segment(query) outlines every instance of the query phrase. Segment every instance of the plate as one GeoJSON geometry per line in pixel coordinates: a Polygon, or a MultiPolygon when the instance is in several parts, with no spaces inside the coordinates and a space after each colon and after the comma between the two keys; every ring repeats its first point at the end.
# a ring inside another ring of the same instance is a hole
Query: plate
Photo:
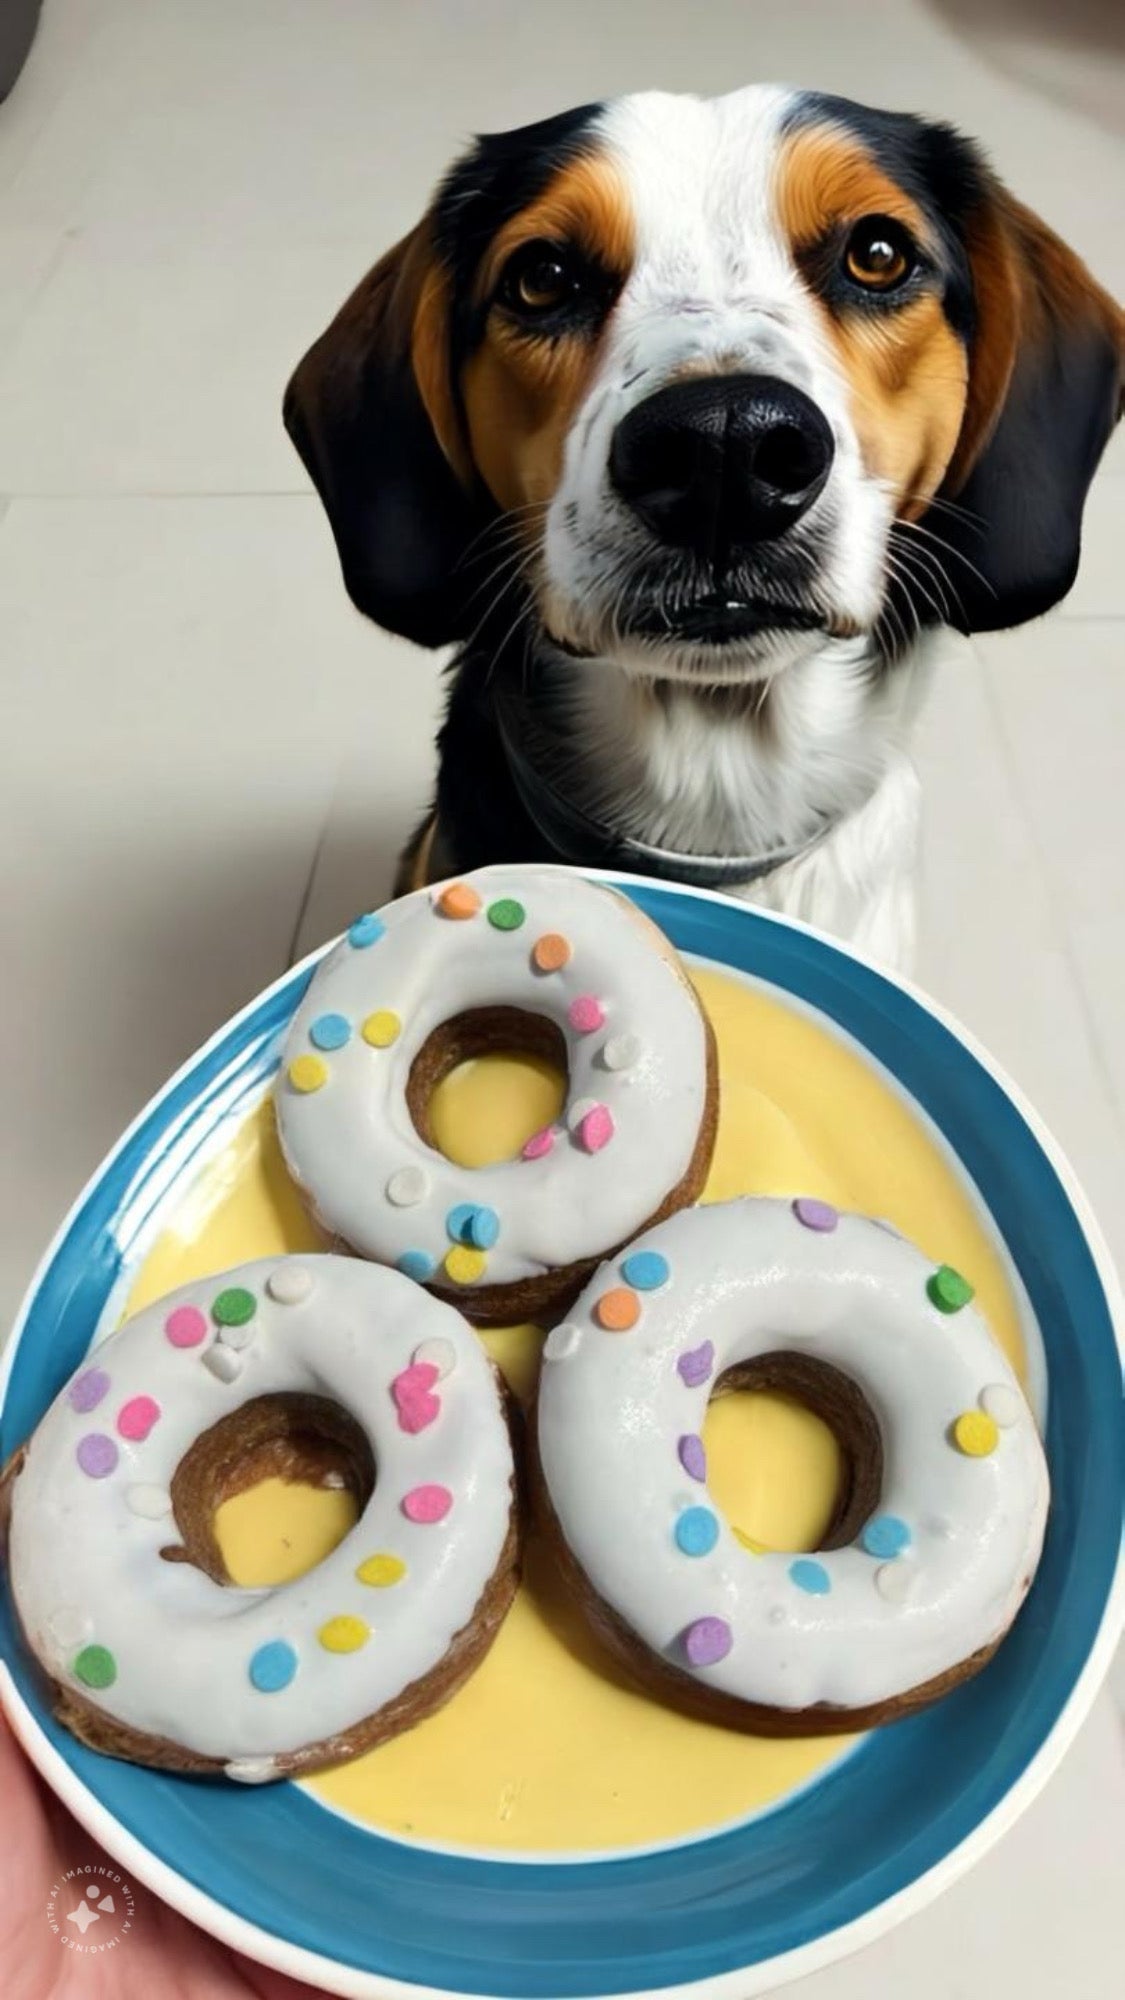
{"type": "MultiPolygon", "coordinates": [[[[718,896],[610,876],[690,955],[755,979],[825,1018],[883,1067],[929,1119],[982,1200],[1040,1330],[1049,1389],[1046,1440],[1054,1494],[1043,1561],[1017,1626],[986,1671],[925,1714],[872,1735],[775,1809],[711,1834],[617,1857],[520,1859],[408,1843],[357,1825],[291,1784],[249,1790],[141,1770],[91,1753],[55,1724],[15,1635],[6,1583],[0,1598],[0,1692],[19,1738],[51,1787],[128,1872],[222,1940],[271,1965],[345,1996],[421,1993],[554,1997],[677,1992],[748,2000],[870,1941],[966,1870],[1013,1821],[1051,1774],[1089,1707],[1120,1631],[1125,1585],[1120,1551],[1125,1442],[1121,1413],[1120,1303],[1109,1259],[1070,1168],[1040,1122],[967,1035],[923,997],[815,932],[718,896]]],[[[213,1037],[140,1116],[80,1197],[37,1272],[6,1355],[0,1412],[0,1459],[25,1438],[106,1320],[120,1310],[138,1255],[177,1187],[263,1092],[289,1021],[321,954],[314,954],[213,1037]]]]}

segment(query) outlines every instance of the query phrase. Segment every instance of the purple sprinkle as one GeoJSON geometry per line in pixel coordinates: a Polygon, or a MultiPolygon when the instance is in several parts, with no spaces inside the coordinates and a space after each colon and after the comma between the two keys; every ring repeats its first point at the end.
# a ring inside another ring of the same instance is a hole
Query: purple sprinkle
{"type": "Polygon", "coordinates": [[[825,1233],[832,1232],[837,1228],[839,1220],[838,1211],[830,1204],[817,1199],[802,1197],[793,1201],[792,1205],[793,1213],[802,1225],[814,1231],[825,1233]]]}
{"type": "Polygon", "coordinates": [[[681,1465],[690,1478],[701,1483],[706,1481],[706,1452],[702,1438],[695,1434],[685,1434],[678,1440],[678,1454],[681,1465]]]}
{"type": "Polygon", "coordinates": [[[94,1367],[83,1371],[71,1384],[67,1392],[68,1401],[74,1410],[81,1413],[89,1413],[100,1403],[110,1387],[110,1377],[103,1369],[94,1367]]]}
{"type": "Polygon", "coordinates": [[[76,1455],[78,1463],[83,1472],[93,1478],[104,1478],[113,1471],[118,1461],[117,1447],[111,1438],[101,1433],[87,1433],[78,1443],[76,1455]]]}
{"type": "Polygon", "coordinates": [[[687,1627],[682,1636],[682,1642],[687,1661],[694,1667],[707,1667],[718,1663],[730,1653],[733,1645],[733,1637],[729,1624],[722,1618],[709,1616],[697,1620],[687,1627]]]}
{"type": "Polygon", "coordinates": [[[683,1382],[689,1387],[698,1387],[708,1380],[712,1371],[714,1360],[714,1349],[712,1341],[708,1340],[695,1349],[686,1351],[677,1359],[677,1368],[683,1382]]]}

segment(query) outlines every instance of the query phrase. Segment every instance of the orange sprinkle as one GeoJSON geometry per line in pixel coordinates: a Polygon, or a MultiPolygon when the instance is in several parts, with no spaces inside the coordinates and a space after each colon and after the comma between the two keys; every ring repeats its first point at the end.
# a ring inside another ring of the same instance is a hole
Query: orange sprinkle
{"type": "Polygon", "coordinates": [[[441,893],[438,899],[438,909],[445,917],[457,920],[469,919],[476,915],[481,907],[481,898],[468,883],[459,882],[448,885],[441,893]]]}
{"type": "Polygon", "coordinates": [[[596,1303],[594,1310],[595,1318],[606,1331],[619,1332],[628,1330],[636,1324],[640,1314],[640,1302],[636,1293],[628,1287],[617,1287],[603,1294],[596,1303]]]}
{"type": "Polygon", "coordinates": [[[541,936],[536,942],[532,951],[532,960],[535,968],[541,972],[548,973],[560,970],[568,963],[572,955],[572,946],[567,938],[557,933],[548,933],[541,936]]]}

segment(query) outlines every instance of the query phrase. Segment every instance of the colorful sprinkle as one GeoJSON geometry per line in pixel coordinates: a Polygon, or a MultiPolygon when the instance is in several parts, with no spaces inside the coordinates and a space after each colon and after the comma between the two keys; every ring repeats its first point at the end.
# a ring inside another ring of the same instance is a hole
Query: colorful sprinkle
{"type": "Polygon", "coordinates": [[[204,1366],[220,1381],[228,1385],[237,1379],[242,1371],[243,1364],[241,1356],[230,1345],[224,1344],[221,1340],[216,1342],[204,1352],[202,1358],[204,1366]]]}
{"type": "Polygon", "coordinates": [[[204,1314],[195,1306],[185,1305],[173,1309],[164,1321],[164,1332],[169,1343],[179,1349],[186,1349],[199,1345],[207,1334],[207,1322],[204,1314]]]}
{"type": "Polygon", "coordinates": [[[685,1385],[692,1388],[700,1386],[710,1378],[714,1362],[714,1349],[712,1341],[708,1340],[695,1349],[687,1351],[678,1357],[676,1366],[681,1378],[685,1385]]]}
{"type": "Polygon", "coordinates": [[[275,1301],[284,1305],[295,1305],[304,1301],[310,1294],[313,1288],[313,1275],[309,1269],[295,1260],[287,1260],[271,1273],[266,1282],[266,1290],[275,1301]]]}
{"type": "Polygon", "coordinates": [[[550,1362],[559,1362],[571,1357],[578,1351],[582,1341],[582,1329],[574,1323],[564,1323],[558,1325],[549,1332],[543,1347],[543,1358],[550,1362]]]}
{"type": "Polygon", "coordinates": [[[705,1483],[707,1474],[706,1459],[706,1451],[703,1439],[696,1434],[685,1434],[679,1438],[677,1448],[678,1457],[681,1465],[690,1478],[700,1483],[705,1483]]]}
{"type": "Polygon", "coordinates": [[[339,1615],[329,1619],[319,1630],[318,1639],[323,1648],[334,1654],[344,1654],[356,1651],[366,1644],[371,1635],[370,1627],[361,1618],[351,1615],[339,1615]]]}
{"type": "Polygon", "coordinates": [[[1019,1422],[1024,1412],[1025,1405],[1019,1392],[1011,1385],[1000,1383],[987,1386],[981,1393],[979,1399],[980,1407],[995,1423],[1000,1429],[1011,1428],[1019,1422]]]}
{"type": "Polygon", "coordinates": [[[615,1124],[609,1108],[603,1104],[597,1104],[583,1118],[577,1130],[578,1141],[588,1153],[593,1154],[603,1149],[614,1138],[615,1124]]]}
{"type": "Polygon", "coordinates": [[[350,926],[347,932],[347,941],[356,949],[368,948],[384,936],[386,927],[382,919],[376,913],[367,913],[357,918],[350,926]]]}
{"type": "Polygon", "coordinates": [[[126,1503],[132,1513],[140,1518],[154,1520],[166,1517],[172,1510],[171,1495],[166,1489],[156,1484],[146,1483],[135,1483],[127,1488],[125,1494],[126,1503]]]}
{"type": "Polygon", "coordinates": [[[693,1506],[683,1511],[677,1518],[674,1531],[675,1541],[681,1552],[692,1557],[701,1557],[711,1552],[719,1538],[719,1526],[717,1518],[707,1507],[693,1506]]]}
{"type": "Polygon", "coordinates": [[[566,937],[558,933],[546,933],[539,938],[533,947],[531,956],[533,965],[537,971],[546,974],[558,971],[565,967],[572,957],[573,948],[566,937]]]}
{"type": "Polygon", "coordinates": [[[593,1309],[593,1317],[603,1329],[613,1332],[622,1332],[634,1327],[640,1316],[640,1301],[636,1293],[627,1287],[615,1287],[604,1293],[596,1302],[593,1309]]]}
{"type": "Polygon", "coordinates": [[[419,1249],[408,1249],[399,1256],[395,1267],[404,1275],[418,1283],[426,1283],[432,1278],[437,1268],[436,1261],[429,1253],[419,1249]]]}
{"type": "Polygon", "coordinates": [[[412,1359],[415,1364],[432,1366],[440,1380],[453,1373],[457,1363],[457,1352],[452,1342],[442,1336],[424,1340],[414,1351],[412,1359]]]}
{"type": "Polygon", "coordinates": [[[100,1479],[111,1474],[118,1462],[118,1449],[112,1438],[102,1433],[88,1433],[79,1442],[76,1449],[77,1464],[88,1477],[100,1479]]]}
{"type": "Polygon", "coordinates": [[[978,1409],[962,1413],[953,1424],[953,1439],[958,1449],[966,1455],[973,1457],[984,1457],[990,1455],[996,1448],[999,1441],[999,1428],[994,1418],[983,1410],[978,1409]]]}
{"type": "Polygon", "coordinates": [[[335,1012],[327,1012],[314,1019],[309,1028],[309,1038],[315,1047],[323,1051],[335,1051],[344,1046],[351,1037],[351,1025],[343,1015],[335,1012]]]}
{"type": "Polygon", "coordinates": [[[437,1369],[428,1363],[413,1363],[395,1377],[391,1384],[391,1393],[398,1416],[399,1428],[413,1436],[427,1428],[439,1416],[441,1407],[440,1400],[433,1392],[433,1385],[438,1379],[437,1369]]]}
{"type": "Polygon", "coordinates": [[[576,1098],[568,1104],[565,1115],[567,1126],[572,1132],[576,1132],[586,1117],[597,1108],[600,1100],[589,1095],[576,1098]]]}
{"type": "Polygon", "coordinates": [[[553,1128],[545,1127],[530,1136],[521,1149],[521,1158],[526,1161],[533,1161],[545,1157],[551,1150],[554,1144],[555,1134],[553,1128]]]}
{"type": "Polygon", "coordinates": [[[961,1274],[948,1265],[942,1265],[928,1278],[926,1289],[932,1304],[941,1312],[951,1314],[963,1309],[974,1297],[974,1287],[961,1274]]]}
{"type": "Polygon", "coordinates": [[[304,1054],[297,1057],[290,1062],[287,1069],[287,1076],[290,1086],[300,1094],[311,1094],[323,1087],[328,1080],[329,1074],[328,1066],[320,1056],[304,1054]]]}
{"type": "Polygon", "coordinates": [[[814,1559],[803,1557],[789,1564],[788,1573],[791,1581],[801,1590],[811,1595],[824,1595],[831,1591],[831,1579],[825,1566],[814,1559]]]}
{"type": "Polygon", "coordinates": [[[883,1560],[892,1560],[900,1555],[910,1546],[912,1539],[910,1528],[900,1517],[888,1514],[876,1516],[869,1520],[862,1531],[861,1542],[864,1551],[870,1556],[883,1560]]]}
{"type": "Polygon", "coordinates": [[[696,1620],[688,1626],[682,1635],[683,1650],[690,1665],[697,1668],[712,1666],[722,1661],[732,1651],[733,1637],[728,1621],[718,1617],[710,1616],[696,1620]]]}
{"type": "Polygon", "coordinates": [[[401,1558],[389,1553],[376,1553],[362,1561],[357,1567],[355,1573],[357,1580],[363,1584],[375,1588],[388,1588],[400,1582],[407,1575],[407,1566],[401,1558]]]}
{"type": "Polygon", "coordinates": [[[79,1413],[86,1414],[96,1408],[110,1388],[110,1377],[102,1368],[93,1367],[82,1372],[70,1385],[67,1391],[67,1399],[72,1409],[79,1413]]]}
{"type": "Polygon", "coordinates": [[[477,1249],[486,1250],[495,1246],[500,1234],[500,1221],[495,1211],[488,1206],[475,1206],[466,1227],[465,1240],[477,1249]]]}
{"type": "Polygon", "coordinates": [[[150,1395],[138,1395],[127,1400],[118,1413],[116,1425],[119,1435],[128,1440],[138,1442],[145,1440],[161,1415],[160,1405],[150,1395]]]}
{"type": "Polygon", "coordinates": [[[74,1660],[73,1667],[74,1674],[84,1685],[97,1690],[105,1689],[113,1685],[117,1677],[117,1668],[113,1654],[104,1645],[93,1644],[83,1647],[74,1660]]]}
{"type": "Polygon", "coordinates": [[[487,1258],[484,1252],[465,1245],[458,1245],[453,1247],[445,1257],[443,1267],[447,1276],[456,1284],[467,1285],[477,1282],[483,1275],[487,1267],[487,1258]]]}
{"type": "Polygon", "coordinates": [[[837,1228],[839,1221],[839,1212],[830,1204],[815,1198],[801,1197],[792,1202],[792,1212],[800,1223],[805,1227],[818,1233],[829,1233],[837,1228]]]}
{"type": "Polygon", "coordinates": [[[293,1679],[297,1669],[298,1661],[295,1649],[285,1640],[274,1640],[257,1647],[250,1660],[248,1670],[251,1683],[260,1692],[271,1693],[283,1690],[293,1679]]]}
{"type": "Polygon", "coordinates": [[[660,1253],[650,1250],[634,1252],[627,1256],[621,1266],[622,1276],[628,1284],[641,1291],[649,1291],[661,1287],[668,1281],[670,1270],[666,1259],[660,1253]]]}
{"type": "Polygon", "coordinates": [[[414,1523],[426,1525],[438,1523],[446,1517],[453,1505],[453,1497],[448,1488],[439,1484],[423,1484],[412,1489],[402,1498],[401,1509],[405,1516],[414,1523]]]}
{"type": "Polygon", "coordinates": [[[212,1317],[220,1327],[240,1327],[246,1325],[253,1317],[256,1311],[256,1301],[253,1293],[244,1287],[237,1286],[224,1289],[214,1300],[211,1307],[212,1317]]]}
{"type": "Polygon", "coordinates": [[[526,915],[524,907],[515,898],[502,898],[490,905],[487,911],[488,922],[495,928],[503,932],[512,932],[517,930],[523,925],[526,915]]]}
{"type": "Polygon", "coordinates": [[[452,920],[467,920],[477,915],[481,907],[481,898],[471,886],[461,881],[447,885],[437,897],[436,908],[440,914],[452,920]]]}
{"type": "Polygon", "coordinates": [[[912,1562],[896,1560],[881,1565],[875,1572],[874,1581],[879,1595],[888,1603],[899,1604],[905,1601],[912,1593],[917,1580],[916,1566],[912,1562]]]}
{"type": "Polygon", "coordinates": [[[621,1033],[607,1039],[601,1052],[601,1060],[605,1068],[614,1072],[622,1072],[635,1067],[643,1051],[643,1046],[639,1038],[633,1033],[621,1033]]]}
{"type": "Polygon", "coordinates": [[[474,1203],[463,1202],[455,1205],[447,1212],[445,1224],[448,1237],[453,1243],[461,1243],[468,1240],[467,1233],[474,1210],[474,1203]]]}
{"type": "Polygon", "coordinates": [[[417,1205],[425,1199],[429,1193],[431,1184],[429,1176],[421,1166],[411,1165],[396,1170],[388,1179],[385,1191],[388,1199],[394,1206],[407,1207],[417,1205]]]}
{"type": "Polygon", "coordinates": [[[594,995],[583,995],[575,998],[570,1004],[567,1010],[568,1022],[577,1033],[586,1034],[598,1031],[605,1024],[605,1014],[601,1002],[594,995]]]}
{"type": "Polygon", "coordinates": [[[382,1049],[392,1045],[401,1032],[401,1019],[393,1010],[381,1009],[374,1012],[366,1017],[362,1024],[361,1033],[364,1041],[371,1047],[382,1049]]]}

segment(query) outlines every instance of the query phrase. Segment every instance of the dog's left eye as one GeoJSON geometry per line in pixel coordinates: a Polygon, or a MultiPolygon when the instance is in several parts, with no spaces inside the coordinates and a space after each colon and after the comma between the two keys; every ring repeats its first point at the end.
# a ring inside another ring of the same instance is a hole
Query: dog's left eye
{"type": "Polygon", "coordinates": [[[508,260],[500,282],[498,298],[509,310],[524,318],[531,319],[552,314],[572,303],[581,301],[587,290],[588,268],[570,248],[543,240],[525,244],[508,260]]]}
{"type": "Polygon", "coordinates": [[[902,224],[887,216],[875,215],[861,219],[850,232],[844,252],[844,267],[847,277],[855,284],[866,290],[885,293],[900,287],[918,266],[918,254],[912,239],[902,224]]]}

